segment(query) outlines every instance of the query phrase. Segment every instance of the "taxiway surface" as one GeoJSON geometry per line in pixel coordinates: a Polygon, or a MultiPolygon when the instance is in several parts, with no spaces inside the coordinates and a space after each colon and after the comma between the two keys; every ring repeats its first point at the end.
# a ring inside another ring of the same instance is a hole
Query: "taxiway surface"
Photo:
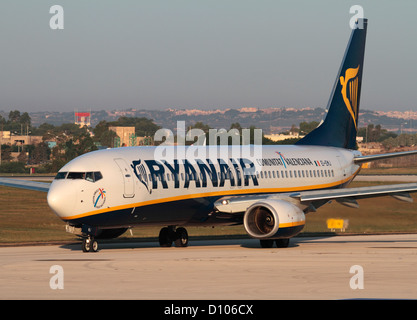
{"type": "Polygon", "coordinates": [[[157,243],[132,243],[102,244],[99,253],[81,253],[80,245],[7,247],[0,248],[0,299],[192,299],[229,300],[234,299],[349,299],[378,298],[417,299],[417,234],[396,235],[338,236],[323,238],[293,238],[289,248],[281,249],[260,249],[257,240],[240,240],[190,241],[189,248],[160,248],[157,243]],[[61,267],[63,289],[51,289],[51,282],[56,283],[58,273],[50,273],[56,264],[61,267]],[[351,283],[357,284],[363,274],[363,289],[353,289],[351,283]],[[353,266],[360,266],[364,274],[351,273],[353,266]]]}

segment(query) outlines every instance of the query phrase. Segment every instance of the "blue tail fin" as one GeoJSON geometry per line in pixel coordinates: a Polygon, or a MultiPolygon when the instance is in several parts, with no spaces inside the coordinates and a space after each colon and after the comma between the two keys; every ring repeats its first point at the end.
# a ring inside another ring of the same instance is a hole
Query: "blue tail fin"
{"type": "Polygon", "coordinates": [[[355,24],[357,28],[353,30],[341,65],[331,94],[327,108],[327,115],[324,121],[315,129],[295,144],[299,145],[311,145],[330,146],[351,149],[356,149],[356,138],[357,130],[361,87],[367,25],[367,19],[362,19],[355,24]],[[358,28],[363,26],[363,29],[358,28]]]}

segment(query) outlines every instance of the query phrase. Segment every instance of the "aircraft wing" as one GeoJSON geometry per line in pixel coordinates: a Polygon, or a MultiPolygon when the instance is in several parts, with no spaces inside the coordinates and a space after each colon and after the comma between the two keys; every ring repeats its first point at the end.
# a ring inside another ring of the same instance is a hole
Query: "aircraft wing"
{"type": "Polygon", "coordinates": [[[315,211],[315,207],[320,206],[331,200],[335,200],[344,205],[355,208],[359,207],[355,199],[360,199],[384,196],[391,196],[402,201],[412,202],[413,200],[409,193],[413,192],[417,192],[417,183],[410,183],[408,184],[400,184],[377,186],[337,189],[328,189],[312,191],[304,191],[289,193],[283,193],[256,195],[240,196],[229,196],[221,198],[214,203],[215,207],[219,212],[231,214],[245,212],[247,208],[258,201],[270,199],[280,199],[288,201],[308,209],[308,211],[315,211]]]}
{"type": "Polygon", "coordinates": [[[50,183],[31,181],[18,179],[10,178],[0,178],[0,186],[12,187],[17,188],[32,190],[46,192],[48,192],[50,185],[50,183]]]}
{"type": "Polygon", "coordinates": [[[309,191],[300,192],[299,195],[293,194],[292,197],[299,198],[301,202],[323,200],[340,199],[345,198],[360,199],[376,197],[389,195],[401,200],[406,200],[402,198],[407,194],[409,199],[409,192],[417,192],[417,183],[411,183],[407,184],[400,184],[364,187],[350,188],[329,190],[309,191]]]}

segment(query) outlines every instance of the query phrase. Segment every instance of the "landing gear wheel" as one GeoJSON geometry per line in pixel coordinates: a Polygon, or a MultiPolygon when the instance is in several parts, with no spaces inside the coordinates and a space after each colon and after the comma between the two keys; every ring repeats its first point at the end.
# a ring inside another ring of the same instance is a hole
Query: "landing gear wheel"
{"type": "Polygon", "coordinates": [[[279,239],[275,240],[277,248],[287,248],[289,245],[290,239],[288,238],[284,239],[279,239]]]}
{"type": "Polygon", "coordinates": [[[175,233],[176,233],[175,246],[178,247],[187,247],[188,245],[188,233],[186,229],[181,227],[177,229],[175,233]]]}
{"type": "Polygon", "coordinates": [[[173,232],[170,228],[166,227],[165,227],[161,229],[159,235],[159,243],[161,247],[171,247],[172,245],[173,240],[171,236],[172,231],[173,232]]]}
{"type": "Polygon", "coordinates": [[[90,240],[89,238],[85,238],[83,239],[82,248],[83,252],[90,252],[91,246],[90,240]]]}
{"type": "Polygon", "coordinates": [[[260,240],[260,244],[262,248],[272,248],[274,244],[274,240],[270,239],[266,239],[268,240],[260,240]]]}
{"type": "Polygon", "coordinates": [[[89,236],[83,239],[82,248],[83,252],[97,252],[98,250],[98,243],[93,237],[89,236]]]}
{"type": "Polygon", "coordinates": [[[260,240],[260,244],[262,248],[272,248],[274,247],[274,243],[276,244],[277,248],[285,248],[289,246],[289,243],[290,239],[288,238],[284,239],[278,239],[274,240],[272,239],[260,240]]]}
{"type": "Polygon", "coordinates": [[[97,252],[98,250],[98,243],[97,241],[93,239],[91,244],[91,248],[90,251],[93,252],[97,252]]]}

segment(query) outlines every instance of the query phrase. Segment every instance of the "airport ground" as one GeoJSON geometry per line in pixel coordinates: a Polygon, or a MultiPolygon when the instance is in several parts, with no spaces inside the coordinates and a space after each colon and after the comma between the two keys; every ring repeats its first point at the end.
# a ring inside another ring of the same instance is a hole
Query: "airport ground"
{"type": "MultiPolygon", "coordinates": [[[[414,275],[417,264],[417,203],[403,203],[388,197],[360,201],[360,209],[347,208],[335,203],[324,206],[316,213],[307,215],[307,226],[302,236],[292,239],[290,247],[283,249],[260,249],[258,241],[242,236],[242,227],[191,230],[189,248],[161,248],[155,240],[158,229],[133,229],[133,237],[128,234],[120,240],[101,243],[99,253],[82,253],[80,244],[74,237],[64,232],[62,222],[52,214],[46,204],[44,193],[2,187],[0,194],[0,299],[90,299],[193,300],[198,299],[220,300],[333,299],[417,299],[417,279],[414,275]],[[328,231],[325,221],[328,217],[349,219],[349,227],[345,233],[328,231]],[[61,268],[63,289],[54,288],[54,265],[61,268]],[[358,281],[362,280],[363,288],[356,288],[358,281]],[[231,233],[234,239],[226,239],[231,233]]],[[[357,181],[354,186],[371,184],[405,182],[394,178],[395,181],[357,181]]],[[[412,181],[406,178],[408,182],[417,181],[417,176],[412,176],[412,181]]]]}
{"type": "Polygon", "coordinates": [[[254,239],[209,241],[193,241],[188,248],[160,248],[157,242],[105,244],[98,253],[82,253],[78,244],[44,246],[0,247],[0,299],[115,299],[166,300],[256,300],[303,299],[417,299],[417,279],[415,272],[417,261],[417,234],[407,235],[381,235],[320,237],[309,238],[305,237],[292,239],[290,247],[283,249],[261,249],[254,239]],[[62,288],[57,288],[57,284],[62,284],[62,288]],[[59,274],[62,278],[55,278],[59,274]]]}

